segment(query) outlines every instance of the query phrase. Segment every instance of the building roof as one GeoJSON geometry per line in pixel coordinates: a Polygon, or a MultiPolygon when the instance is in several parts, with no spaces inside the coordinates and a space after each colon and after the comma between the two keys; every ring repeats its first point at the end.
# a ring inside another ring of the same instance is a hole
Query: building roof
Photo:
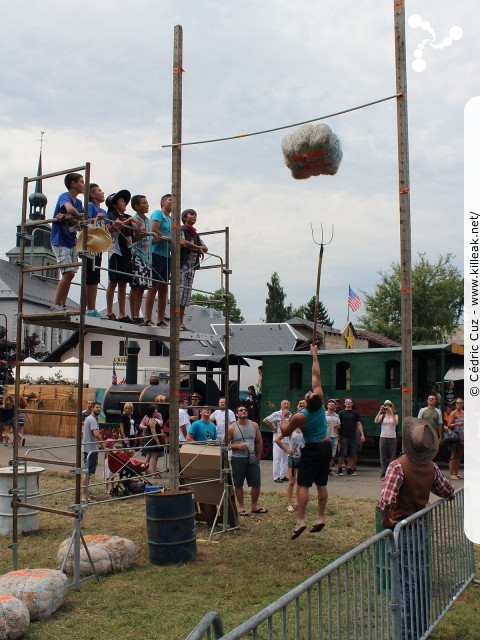
{"type": "MultiPolygon", "coordinates": [[[[24,287],[23,296],[24,300],[30,302],[38,304],[43,307],[50,307],[53,301],[57,285],[57,281],[51,281],[32,274],[32,278],[26,275],[24,279],[24,287]]],[[[0,298],[14,298],[18,297],[19,278],[19,269],[18,265],[0,259],[0,287],[3,291],[0,292],[0,298]]],[[[74,306],[75,302],[70,299],[66,303],[74,306]]]]}
{"type": "Polygon", "coordinates": [[[366,338],[369,342],[374,344],[380,347],[396,347],[401,346],[400,343],[380,334],[373,332],[357,329],[356,328],[356,332],[359,337],[366,338]]]}

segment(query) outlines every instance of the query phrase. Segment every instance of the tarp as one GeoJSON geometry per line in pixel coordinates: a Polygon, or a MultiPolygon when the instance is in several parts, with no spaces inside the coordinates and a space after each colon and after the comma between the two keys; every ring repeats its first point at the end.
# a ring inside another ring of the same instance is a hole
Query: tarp
{"type": "Polygon", "coordinates": [[[464,380],[464,368],[460,366],[452,366],[447,372],[444,377],[445,382],[446,381],[457,381],[464,380]]]}

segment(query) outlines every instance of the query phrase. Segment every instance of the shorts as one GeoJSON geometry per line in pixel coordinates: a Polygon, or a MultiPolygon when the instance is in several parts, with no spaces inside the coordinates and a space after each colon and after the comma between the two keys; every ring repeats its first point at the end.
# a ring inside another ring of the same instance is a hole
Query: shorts
{"type": "Polygon", "coordinates": [[[171,264],[171,260],[170,258],[156,253],[152,253],[152,264],[153,268],[152,271],[153,279],[155,280],[154,285],[165,283],[166,284],[170,280],[171,264]]]}
{"type": "Polygon", "coordinates": [[[357,453],[357,445],[356,438],[340,438],[340,451],[339,455],[342,457],[354,457],[357,453]]]}
{"type": "Polygon", "coordinates": [[[337,450],[338,438],[336,437],[331,437],[329,438],[332,450],[332,458],[334,458],[337,450]]]}
{"type": "Polygon", "coordinates": [[[152,283],[152,267],[145,262],[140,256],[134,254],[132,257],[133,277],[132,285],[146,289],[151,287],[152,283]]]}
{"type": "Polygon", "coordinates": [[[132,283],[132,265],[131,252],[130,252],[122,254],[112,254],[109,258],[109,280],[113,282],[123,282],[132,283]],[[120,272],[122,273],[115,273],[120,272]]]}
{"type": "Polygon", "coordinates": [[[192,291],[195,272],[194,268],[190,267],[184,267],[180,269],[180,306],[185,307],[189,306],[191,298],[192,291]]]}
{"type": "Polygon", "coordinates": [[[295,475],[295,470],[298,469],[301,458],[302,457],[298,457],[288,456],[288,468],[292,470],[292,474],[295,475]]]}
{"type": "Polygon", "coordinates": [[[90,453],[84,452],[83,455],[84,466],[88,464],[88,475],[94,475],[96,471],[98,463],[98,450],[90,453]]]}
{"type": "Polygon", "coordinates": [[[232,455],[231,460],[233,483],[236,488],[242,488],[245,480],[247,480],[248,487],[261,487],[260,463],[258,462],[249,465],[248,458],[235,457],[232,455]]]}
{"type": "Polygon", "coordinates": [[[100,277],[101,273],[100,269],[102,261],[102,255],[100,254],[93,256],[91,254],[87,257],[86,270],[86,283],[87,285],[100,283],[100,277]],[[99,268],[94,268],[94,266],[99,268]]]}
{"type": "MultiPolygon", "coordinates": [[[[56,258],[58,264],[64,264],[77,262],[78,256],[76,246],[70,247],[52,245],[52,250],[56,258]]],[[[77,272],[78,267],[67,267],[60,270],[62,274],[69,271],[77,272]]]]}
{"type": "Polygon", "coordinates": [[[309,488],[314,484],[321,486],[327,486],[331,456],[331,445],[329,440],[319,442],[307,443],[303,446],[297,477],[297,485],[309,488]]]}

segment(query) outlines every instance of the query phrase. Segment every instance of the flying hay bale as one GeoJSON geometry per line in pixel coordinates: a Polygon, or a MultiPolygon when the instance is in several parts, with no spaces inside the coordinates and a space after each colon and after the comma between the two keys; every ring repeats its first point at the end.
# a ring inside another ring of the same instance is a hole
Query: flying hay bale
{"type": "Polygon", "coordinates": [[[10,572],[0,577],[0,595],[11,595],[22,601],[26,606],[30,615],[30,620],[38,620],[49,617],[62,605],[67,587],[67,577],[60,571],[40,568],[19,570],[10,572]]]}
{"type": "Polygon", "coordinates": [[[315,125],[309,124],[303,126],[295,132],[284,137],[282,144],[282,149],[286,165],[290,169],[293,179],[305,179],[312,176],[325,175],[335,175],[338,170],[343,154],[339,138],[333,132],[328,125],[324,124],[315,125]]]}
{"type": "MultiPolygon", "coordinates": [[[[100,535],[85,535],[84,539],[87,546],[97,574],[102,575],[119,571],[124,571],[133,565],[135,559],[136,547],[134,543],[127,539],[116,536],[100,535]]],[[[80,551],[80,575],[89,575],[93,573],[93,570],[83,545],[80,551]]],[[[60,566],[64,562],[65,556],[70,545],[70,540],[68,539],[60,544],[59,550],[57,556],[57,561],[60,566]]],[[[73,574],[73,552],[70,551],[65,564],[64,570],[69,575],[73,574]]]]}
{"type": "Polygon", "coordinates": [[[16,597],[10,595],[0,596],[0,640],[16,640],[24,636],[30,624],[30,617],[28,609],[24,603],[16,597]]]}

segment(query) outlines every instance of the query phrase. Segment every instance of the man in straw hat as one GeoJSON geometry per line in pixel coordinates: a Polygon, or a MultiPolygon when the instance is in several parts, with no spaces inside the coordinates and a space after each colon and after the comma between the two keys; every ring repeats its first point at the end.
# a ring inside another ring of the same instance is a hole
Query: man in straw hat
{"type": "MultiPolygon", "coordinates": [[[[88,259],[86,265],[86,296],[87,308],[86,315],[90,317],[103,318],[107,317],[99,313],[96,308],[96,302],[98,287],[100,282],[102,258],[102,253],[98,252],[93,257],[88,259]]],[[[90,184],[88,211],[88,218],[102,221],[106,218],[107,212],[100,206],[105,200],[105,196],[103,190],[95,183],[90,184]]]]}
{"type": "MultiPolygon", "coordinates": [[[[397,523],[427,506],[431,492],[443,498],[453,498],[454,488],[441,472],[437,464],[432,461],[439,449],[438,435],[435,428],[420,418],[406,417],[403,421],[402,433],[403,453],[398,459],[391,462],[382,485],[381,496],[378,507],[382,512],[382,523],[385,528],[393,529],[397,523]]],[[[428,522],[424,519],[418,519],[402,529],[400,539],[400,559],[402,570],[402,621],[403,635],[405,639],[420,637],[429,624],[429,582],[426,559],[430,557],[428,522]],[[416,631],[420,626],[421,633],[417,636],[416,631]]]]}

